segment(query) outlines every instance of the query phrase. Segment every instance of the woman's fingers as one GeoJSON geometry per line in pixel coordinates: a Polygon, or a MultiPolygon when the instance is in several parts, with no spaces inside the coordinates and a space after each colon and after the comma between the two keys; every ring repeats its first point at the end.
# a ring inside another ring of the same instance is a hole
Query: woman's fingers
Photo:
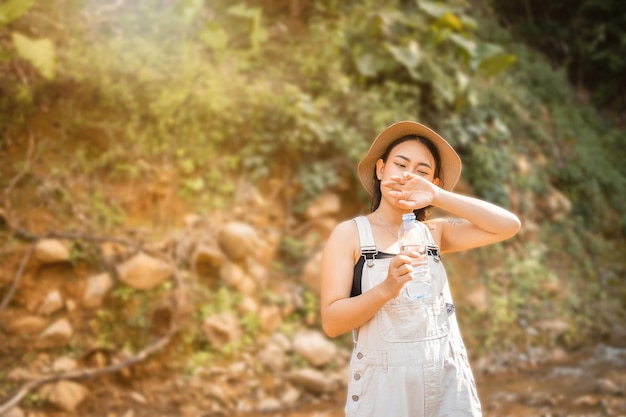
{"type": "Polygon", "coordinates": [[[395,263],[396,263],[395,269],[396,273],[395,275],[399,281],[403,283],[407,280],[411,278],[411,275],[413,271],[412,261],[410,257],[406,255],[397,255],[395,263]]]}

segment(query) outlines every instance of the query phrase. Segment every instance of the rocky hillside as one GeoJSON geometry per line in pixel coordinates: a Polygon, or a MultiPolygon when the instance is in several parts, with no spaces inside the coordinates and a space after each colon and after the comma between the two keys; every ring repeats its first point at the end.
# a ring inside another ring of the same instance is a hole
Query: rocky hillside
{"type": "Polygon", "coordinates": [[[355,174],[356,163],[380,128],[403,118],[430,123],[456,146],[464,162],[463,180],[457,190],[509,207],[522,218],[523,228],[515,239],[491,247],[445,257],[468,349],[480,364],[518,359],[534,363],[602,341],[623,341],[625,250],[623,132],[610,124],[541,57],[513,40],[486,8],[451,1],[444,3],[365,0],[356,2],[245,1],[235,7],[228,1],[87,2],[9,0],[0,5],[0,92],[0,413],[60,416],[95,415],[120,416],[174,414],[232,415],[236,411],[289,409],[318,401],[332,401],[344,385],[351,335],[331,340],[321,334],[318,310],[319,256],[325,240],[336,223],[369,210],[355,174]]]}
{"type": "MultiPolygon", "coordinates": [[[[303,221],[289,227],[287,212],[249,183],[241,200],[230,213],[218,212],[206,216],[191,212],[179,218],[176,226],[158,236],[138,230],[113,236],[50,230],[50,225],[39,225],[50,232],[37,235],[4,218],[4,230],[16,239],[3,253],[1,322],[3,335],[2,356],[4,410],[15,405],[73,412],[90,406],[100,395],[100,380],[131,387],[133,400],[146,404],[158,403],[160,407],[175,406],[174,397],[162,398],[169,385],[147,393],[141,384],[155,385],[153,374],[185,384],[207,383],[202,401],[194,405],[223,416],[237,411],[267,411],[285,409],[334,396],[346,384],[346,368],[350,350],[349,336],[332,342],[319,331],[317,300],[321,247],[334,225],[346,215],[345,196],[330,192],[323,194],[305,210],[303,221]],[[298,238],[298,264],[284,265],[284,229],[298,238]]],[[[472,276],[479,273],[480,264],[464,274],[466,282],[454,279],[460,310],[489,311],[489,290],[472,276]]],[[[566,320],[547,320],[536,323],[539,332],[554,340],[569,329],[566,320]]],[[[553,217],[566,215],[569,205],[563,196],[557,193],[542,203],[553,217]]],[[[449,257],[451,271],[463,271],[470,267],[466,254],[449,257]]],[[[527,226],[522,238],[533,239],[534,228],[527,226]]]]}

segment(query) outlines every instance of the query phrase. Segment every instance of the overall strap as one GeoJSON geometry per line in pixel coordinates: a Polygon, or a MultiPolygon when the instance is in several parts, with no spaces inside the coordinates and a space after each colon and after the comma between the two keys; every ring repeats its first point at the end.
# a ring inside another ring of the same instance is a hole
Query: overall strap
{"type": "Polygon", "coordinates": [[[432,256],[435,262],[441,262],[441,257],[439,251],[439,247],[433,237],[427,225],[423,222],[418,222],[419,226],[423,228],[425,233],[428,238],[427,249],[428,256],[432,256]]]}
{"type": "Polygon", "coordinates": [[[375,257],[378,253],[378,251],[374,241],[372,229],[370,224],[368,220],[365,216],[358,216],[353,219],[356,223],[358,230],[360,242],[360,253],[365,259],[368,267],[372,267],[374,265],[374,261],[375,257]]]}

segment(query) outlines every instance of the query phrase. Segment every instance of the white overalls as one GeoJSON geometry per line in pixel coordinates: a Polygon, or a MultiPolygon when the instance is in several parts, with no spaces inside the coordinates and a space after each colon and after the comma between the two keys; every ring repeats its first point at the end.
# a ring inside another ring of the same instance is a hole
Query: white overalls
{"type": "MultiPolygon", "coordinates": [[[[456,319],[446,273],[438,253],[438,248],[429,231],[430,240],[428,262],[432,276],[433,284],[431,293],[424,298],[415,300],[407,297],[404,291],[388,303],[369,321],[354,332],[355,342],[350,365],[350,376],[345,410],[348,417],[458,417],[482,415],[474,381],[456,319]]],[[[361,253],[366,259],[363,269],[361,288],[364,293],[385,279],[391,258],[375,259],[377,251],[369,221],[364,216],[355,218],[359,230],[361,253]]]]}

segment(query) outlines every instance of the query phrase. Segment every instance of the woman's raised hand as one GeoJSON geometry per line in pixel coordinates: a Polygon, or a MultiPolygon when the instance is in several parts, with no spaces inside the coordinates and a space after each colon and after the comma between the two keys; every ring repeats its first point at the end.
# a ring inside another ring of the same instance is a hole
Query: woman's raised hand
{"type": "Polygon", "coordinates": [[[390,198],[396,201],[398,205],[404,208],[412,210],[420,209],[431,205],[438,193],[440,188],[434,184],[418,175],[409,172],[405,172],[400,175],[394,175],[387,181],[381,182],[381,189],[382,193],[387,193],[390,198]]]}

